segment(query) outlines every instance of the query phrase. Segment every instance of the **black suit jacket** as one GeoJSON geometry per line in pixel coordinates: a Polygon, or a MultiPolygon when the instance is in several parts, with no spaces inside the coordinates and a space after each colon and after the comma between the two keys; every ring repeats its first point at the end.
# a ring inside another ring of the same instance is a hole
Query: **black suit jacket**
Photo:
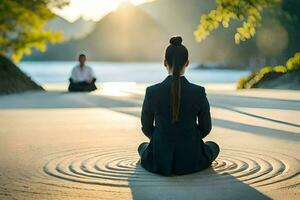
{"type": "Polygon", "coordinates": [[[195,172],[208,167],[211,163],[205,153],[204,148],[204,144],[202,140],[211,130],[211,124],[210,107],[206,95],[204,87],[199,86],[191,83],[183,76],[181,76],[181,96],[179,121],[173,124],[171,120],[170,107],[170,91],[172,76],[168,76],[164,81],[160,83],[147,88],[143,104],[141,118],[142,130],[146,136],[150,139],[150,143],[144,152],[141,159],[141,165],[148,171],[164,175],[178,174],[186,174],[195,172]]]}

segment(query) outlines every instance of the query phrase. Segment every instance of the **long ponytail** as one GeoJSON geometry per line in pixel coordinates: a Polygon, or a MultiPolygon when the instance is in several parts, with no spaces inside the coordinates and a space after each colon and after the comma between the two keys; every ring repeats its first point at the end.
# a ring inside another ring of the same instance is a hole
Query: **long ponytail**
{"type": "Polygon", "coordinates": [[[172,69],[172,77],[170,98],[171,102],[171,120],[173,124],[179,120],[180,108],[181,87],[181,83],[180,74],[184,65],[185,65],[188,59],[188,51],[185,46],[182,45],[182,38],[179,36],[175,37],[170,38],[170,44],[166,50],[166,54],[165,58],[167,62],[172,69]]]}

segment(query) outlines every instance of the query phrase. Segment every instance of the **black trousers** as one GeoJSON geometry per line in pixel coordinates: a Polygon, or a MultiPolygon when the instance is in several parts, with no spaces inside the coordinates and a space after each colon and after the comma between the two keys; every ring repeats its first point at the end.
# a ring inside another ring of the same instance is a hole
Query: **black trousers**
{"type": "Polygon", "coordinates": [[[68,88],[69,92],[89,92],[93,91],[97,89],[96,84],[95,86],[96,79],[93,79],[91,83],[85,82],[86,81],[81,82],[77,82],[75,83],[71,78],[69,79],[70,83],[68,88]]]}
{"type": "MultiPolygon", "coordinates": [[[[219,146],[214,142],[210,141],[208,141],[204,143],[204,149],[206,154],[210,160],[210,162],[212,162],[216,159],[219,154],[220,150],[219,146]]],[[[140,158],[147,147],[149,143],[147,142],[143,142],[145,143],[141,143],[138,148],[138,152],[140,156],[140,158]]]]}

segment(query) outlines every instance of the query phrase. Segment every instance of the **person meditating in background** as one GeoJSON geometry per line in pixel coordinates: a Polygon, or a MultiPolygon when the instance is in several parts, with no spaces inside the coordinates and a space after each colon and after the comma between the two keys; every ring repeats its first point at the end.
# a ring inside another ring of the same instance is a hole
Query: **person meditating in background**
{"type": "Polygon", "coordinates": [[[172,174],[181,175],[196,172],[209,167],[219,154],[219,146],[213,142],[203,142],[203,138],[209,134],[212,128],[209,103],[206,97],[205,88],[191,83],[184,77],[185,70],[189,64],[187,48],[182,44],[182,37],[172,37],[165,53],[165,59],[164,64],[169,73],[163,82],[147,87],[142,108],[141,120],[143,133],[150,139],[149,143],[142,143],[138,148],[138,152],[141,158],[141,165],[147,170],[151,172],[167,176],[172,174]]]}
{"type": "Polygon", "coordinates": [[[79,57],[79,64],[74,67],[71,74],[70,82],[68,90],[71,92],[77,92],[75,91],[82,92],[89,92],[97,89],[96,85],[95,84],[96,79],[94,75],[94,73],[91,67],[85,65],[86,60],[86,56],[84,54],[80,54],[79,57]]]}

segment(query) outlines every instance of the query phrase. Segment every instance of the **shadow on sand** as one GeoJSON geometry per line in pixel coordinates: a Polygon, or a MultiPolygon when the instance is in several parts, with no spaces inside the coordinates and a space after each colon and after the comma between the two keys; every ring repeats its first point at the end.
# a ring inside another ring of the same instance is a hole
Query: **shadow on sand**
{"type": "MultiPolygon", "coordinates": [[[[136,117],[140,117],[140,109],[142,104],[143,96],[134,94],[127,96],[116,97],[96,95],[84,93],[53,92],[30,92],[25,93],[3,96],[0,99],[0,109],[46,109],[69,108],[106,108],[118,112],[131,115],[136,117]]],[[[251,115],[249,116],[260,119],[263,117],[236,110],[231,106],[258,108],[264,108],[285,109],[290,110],[293,108],[300,108],[300,102],[296,101],[278,100],[273,100],[261,98],[228,96],[210,95],[211,106],[225,109],[245,115],[251,115]]],[[[213,119],[213,125],[233,130],[241,131],[253,134],[279,138],[280,139],[296,141],[300,141],[300,135],[293,132],[258,126],[254,125],[231,121],[224,119],[213,119]]],[[[292,124],[288,122],[279,121],[271,119],[265,118],[263,120],[274,121],[272,122],[296,127],[300,127],[300,124],[292,124]]]]}
{"type": "Polygon", "coordinates": [[[165,199],[172,200],[197,200],[201,199],[206,200],[214,200],[218,199],[227,200],[241,199],[246,200],[261,200],[270,199],[270,198],[248,185],[240,181],[234,177],[228,174],[220,175],[211,167],[201,172],[189,175],[179,176],[165,177],[149,173],[149,175],[143,176],[139,175],[142,170],[140,165],[138,165],[133,175],[129,177],[129,185],[131,190],[132,196],[134,200],[158,200],[156,199],[165,200],[165,199]]]}
{"type": "MultiPolygon", "coordinates": [[[[74,166],[78,160],[78,156],[86,161],[86,159],[98,159],[98,153],[104,154],[102,150],[98,150],[94,152],[96,156],[93,158],[93,152],[81,152],[83,154],[74,153],[76,162],[67,163],[66,167],[60,168],[59,162],[44,168],[48,175],[74,182],[98,185],[107,185],[107,181],[111,181],[111,187],[118,187],[117,180],[124,181],[130,188],[133,199],[138,200],[162,200],[166,199],[171,200],[182,199],[186,200],[211,199],[271,199],[244,182],[240,181],[227,171],[237,170],[237,174],[242,171],[251,177],[261,177],[266,173],[271,173],[276,168],[264,160],[261,165],[253,161],[245,162],[241,159],[234,162],[234,157],[242,157],[249,156],[247,152],[233,150],[227,149],[227,157],[220,158],[218,162],[213,168],[209,168],[201,172],[189,175],[181,176],[165,177],[149,173],[142,169],[140,165],[133,165],[128,167],[128,163],[134,163],[124,155],[125,148],[114,153],[108,152],[105,157],[102,171],[97,168],[96,173],[88,168],[74,166]],[[257,173],[266,163],[269,167],[261,174],[257,173]],[[112,157],[111,162],[113,169],[107,162],[111,155],[112,157]],[[124,163],[124,168],[120,170],[120,165],[119,161],[124,163]],[[254,166],[248,171],[249,162],[254,166]],[[118,155],[120,160],[115,160],[118,155]],[[243,164],[238,165],[238,162],[243,164]]],[[[107,97],[94,95],[51,92],[43,93],[44,92],[5,96],[0,98],[0,109],[36,109],[81,108],[105,108],[117,112],[128,114],[132,116],[139,117],[142,97],[107,97]]],[[[273,137],[280,137],[281,133],[287,137],[281,139],[292,140],[299,140],[300,136],[296,136],[295,133],[262,127],[225,120],[214,119],[214,125],[233,130],[237,130],[244,131],[250,134],[255,134],[273,137]]],[[[280,102],[281,108],[292,109],[292,107],[298,105],[300,102],[280,102]]],[[[229,106],[226,99],[219,99],[211,100],[215,103],[219,103],[223,102],[224,106],[229,106]]],[[[251,105],[259,105],[259,101],[252,99],[251,105]]],[[[136,156],[130,153],[128,158],[133,158],[135,163],[136,156]]],[[[246,107],[250,105],[247,101],[240,104],[246,107]]],[[[90,167],[89,162],[81,163],[90,167]]],[[[240,101],[232,99],[227,101],[240,101]]],[[[283,170],[279,170],[279,176],[283,170]]],[[[248,161],[248,157],[244,158],[248,161]]],[[[273,158],[271,162],[275,162],[273,158]]]]}

